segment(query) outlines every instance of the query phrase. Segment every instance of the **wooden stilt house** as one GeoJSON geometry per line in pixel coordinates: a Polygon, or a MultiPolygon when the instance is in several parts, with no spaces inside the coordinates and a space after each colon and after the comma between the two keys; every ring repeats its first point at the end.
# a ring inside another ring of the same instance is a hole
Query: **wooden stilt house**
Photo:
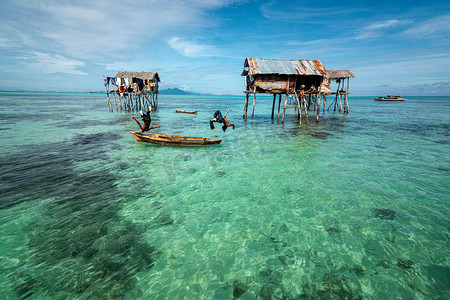
{"type": "Polygon", "coordinates": [[[299,120],[301,124],[301,114],[303,110],[307,118],[309,109],[310,111],[313,102],[317,103],[320,108],[320,86],[327,71],[321,61],[317,60],[284,60],[252,58],[245,58],[244,69],[241,75],[245,76],[246,98],[244,108],[243,118],[247,119],[249,98],[253,93],[252,120],[253,118],[257,93],[273,94],[272,118],[273,120],[277,95],[278,97],[278,114],[277,119],[279,118],[281,101],[282,97],[285,96],[284,107],[282,117],[282,122],[284,122],[286,107],[289,99],[294,97],[294,101],[297,105],[299,120]],[[307,101],[309,96],[309,102],[307,101]]]}
{"type": "Polygon", "coordinates": [[[346,69],[347,70],[327,70],[326,79],[335,81],[337,85],[337,89],[335,93],[331,93],[335,95],[335,98],[329,107],[328,110],[334,105],[334,111],[339,110],[339,112],[348,113],[349,111],[348,99],[349,91],[349,79],[355,77],[354,73],[350,70],[346,69]]]}
{"type": "Polygon", "coordinates": [[[160,79],[157,72],[119,72],[113,77],[104,77],[104,81],[108,104],[109,109],[112,111],[116,108],[116,111],[124,109],[128,111],[137,110],[149,110],[147,109],[157,110],[158,104],[158,86],[160,79]],[[113,95],[114,99],[114,105],[112,101],[109,95],[113,95]],[[110,85],[115,87],[110,90],[110,85]]]}

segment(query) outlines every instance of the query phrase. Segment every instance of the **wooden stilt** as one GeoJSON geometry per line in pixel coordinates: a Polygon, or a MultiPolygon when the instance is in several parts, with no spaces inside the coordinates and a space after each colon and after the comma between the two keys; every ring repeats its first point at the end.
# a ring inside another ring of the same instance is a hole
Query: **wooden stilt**
{"type": "Polygon", "coordinates": [[[306,101],[306,99],[304,95],[303,98],[304,96],[303,102],[304,100],[305,112],[305,119],[307,125],[308,123],[308,119],[309,105],[306,101]]]}
{"type": "MultiPolygon", "coordinates": [[[[282,123],[284,123],[284,121],[286,109],[288,98],[288,94],[286,94],[286,99],[285,99],[283,112],[282,119],[282,123]]],[[[280,95],[281,97],[281,94],[280,95]]]]}
{"type": "Polygon", "coordinates": [[[145,109],[145,106],[143,97],[143,95],[141,99],[141,95],[139,95],[139,99],[141,104],[141,109],[146,110],[144,111],[148,111],[145,109]]]}
{"type": "Polygon", "coordinates": [[[255,107],[256,97],[256,88],[255,86],[254,93],[253,103],[252,112],[252,119],[253,121],[255,107]]]}
{"type": "Polygon", "coordinates": [[[276,98],[276,94],[274,92],[273,97],[273,101],[272,112],[272,116],[271,116],[273,120],[274,114],[275,102],[276,98]]]}
{"type": "Polygon", "coordinates": [[[250,93],[248,91],[246,94],[246,98],[244,106],[243,117],[244,120],[248,119],[247,118],[247,113],[248,105],[249,97],[250,93]]]}
{"type": "Polygon", "coordinates": [[[108,105],[109,111],[113,111],[109,95],[107,86],[105,84],[105,89],[108,102],[108,105]]]}
{"type": "Polygon", "coordinates": [[[317,105],[316,122],[319,121],[320,111],[321,107],[322,93],[322,87],[323,79],[322,79],[318,89],[317,99],[316,103],[317,105]]]}
{"type": "Polygon", "coordinates": [[[147,110],[150,110],[151,104],[147,95],[145,95],[145,100],[147,104],[147,110]]]}
{"type": "Polygon", "coordinates": [[[284,123],[285,114],[288,100],[289,96],[290,88],[290,76],[288,76],[288,80],[286,92],[286,97],[284,105],[282,120],[282,123],[284,123]]]}
{"type": "Polygon", "coordinates": [[[277,121],[279,118],[280,112],[281,98],[281,94],[279,94],[278,110],[277,121]]]}
{"type": "Polygon", "coordinates": [[[346,112],[349,113],[349,106],[348,102],[349,86],[349,78],[347,78],[347,82],[346,97],[346,110],[347,108],[346,112]]]}
{"type": "Polygon", "coordinates": [[[338,104],[339,93],[341,81],[339,79],[338,84],[338,85],[336,93],[336,97],[335,102],[334,111],[336,111],[338,104]]]}
{"type": "Polygon", "coordinates": [[[317,106],[316,121],[319,121],[320,110],[321,98],[322,98],[320,92],[319,93],[317,96],[317,106]]]}
{"type": "Polygon", "coordinates": [[[299,124],[301,124],[301,96],[302,98],[301,94],[303,93],[300,94],[300,98],[296,92],[295,91],[295,95],[297,100],[298,114],[299,124]]]}

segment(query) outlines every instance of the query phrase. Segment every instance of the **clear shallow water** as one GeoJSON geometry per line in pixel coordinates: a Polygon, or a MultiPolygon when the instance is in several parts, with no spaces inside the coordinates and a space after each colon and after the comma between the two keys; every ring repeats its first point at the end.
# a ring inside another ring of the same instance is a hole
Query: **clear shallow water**
{"type": "Polygon", "coordinates": [[[409,97],[406,102],[385,103],[373,101],[369,96],[350,98],[350,115],[327,111],[318,124],[312,118],[309,124],[298,125],[293,107],[288,107],[284,125],[270,119],[272,99],[258,96],[254,121],[242,122],[244,97],[160,96],[160,108],[153,116],[153,124],[161,124],[159,132],[198,136],[211,136],[208,121],[215,110],[231,108],[229,119],[236,124],[236,130],[218,131],[213,136],[224,138],[221,146],[177,148],[136,143],[127,130],[137,129],[130,112],[107,112],[106,100],[102,95],[1,93],[0,101],[0,299],[26,298],[231,299],[294,299],[302,296],[311,298],[422,299],[448,299],[450,295],[449,222],[450,163],[449,156],[450,97],[409,97]],[[199,111],[198,115],[174,114],[174,108],[199,111]]]}

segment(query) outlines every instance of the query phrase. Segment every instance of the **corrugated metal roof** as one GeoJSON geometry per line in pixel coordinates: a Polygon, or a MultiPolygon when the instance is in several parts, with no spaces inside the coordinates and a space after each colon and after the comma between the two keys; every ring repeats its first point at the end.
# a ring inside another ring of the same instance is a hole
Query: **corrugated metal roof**
{"type": "Polygon", "coordinates": [[[131,72],[121,71],[116,74],[115,78],[136,78],[150,80],[155,80],[155,79],[159,82],[160,80],[157,72],[131,72]]]}
{"type": "Polygon", "coordinates": [[[355,77],[354,73],[350,70],[346,69],[347,70],[327,70],[327,78],[331,79],[348,78],[353,78],[355,77]]]}
{"type": "MultiPolygon", "coordinates": [[[[323,76],[326,72],[324,65],[318,60],[280,60],[272,59],[250,58],[246,58],[244,65],[244,68],[249,67],[248,74],[254,75],[261,74],[272,74],[295,75],[316,75],[323,76]]],[[[244,69],[243,75],[247,75],[244,69]]]]}

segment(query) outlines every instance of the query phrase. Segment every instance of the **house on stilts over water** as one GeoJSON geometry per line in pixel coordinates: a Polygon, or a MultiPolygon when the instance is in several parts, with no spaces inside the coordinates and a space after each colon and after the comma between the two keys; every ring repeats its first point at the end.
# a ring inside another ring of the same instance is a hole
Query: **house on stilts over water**
{"type": "MultiPolygon", "coordinates": [[[[276,103],[276,99],[278,95],[278,112],[277,119],[279,119],[281,102],[283,95],[285,98],[282,116],[282,122],[284,122],[287,104],[290,100],[295,103],[298,114],[299,123],[301,124],[303,111],[308,123],[308,112],[316,110],[316,120],[319,119],[321,104],[323,105],[323,111],[325,111],[326,96],[335,93],[331,92],[329,82],[332,79],[341,82],[342,78],[332,77],[328,77],[328,72],[320,60],[286,60],[246,58],[244,64],[244,69],[241,75],[245,76],[246,98],[244,107],[243,118],[247,120],[249,98],[253,94],[252,118],[253,120],[256,100],[256,94],[273,94],[272,117],[273,120],[276,103]]],[[[345,100],[346,110],[342,112],[348,112],[348,84],[346,90],[338,90],[340,97],[344,97],[345,100]]],[[[339,108],[341,109],[344,105],[340,104],[339,108]]],[[[350,70],[344,70],[350,72],[354,76],[350,70]]]]}
{"type": "Polygon", "coordinates": [[[148,110],[151,106],[152,110],[157,110],[158,104],[158,84],[160,80],[157,72],[119,72],[113,77],[104,77],[104,84],[108,102],[109,111],[117,110],[124,110],[128,111],[137,110],[148,110]]]}
{"type": "Polygon", "coordinates": [[[327,70],[327,74],[324,79],[329,81],[331,80],[335,81],[337,85],[337,89],[335,93],[330,93],[335,95],[335,99],[332,102],[328,108],[328,110],[334,105],[334,112],[337,108],[341,112],[348,113],[349,111],[348,103],[349,85],[349,79],[355,77],[354,73],[350,70],[327,70]]]}

